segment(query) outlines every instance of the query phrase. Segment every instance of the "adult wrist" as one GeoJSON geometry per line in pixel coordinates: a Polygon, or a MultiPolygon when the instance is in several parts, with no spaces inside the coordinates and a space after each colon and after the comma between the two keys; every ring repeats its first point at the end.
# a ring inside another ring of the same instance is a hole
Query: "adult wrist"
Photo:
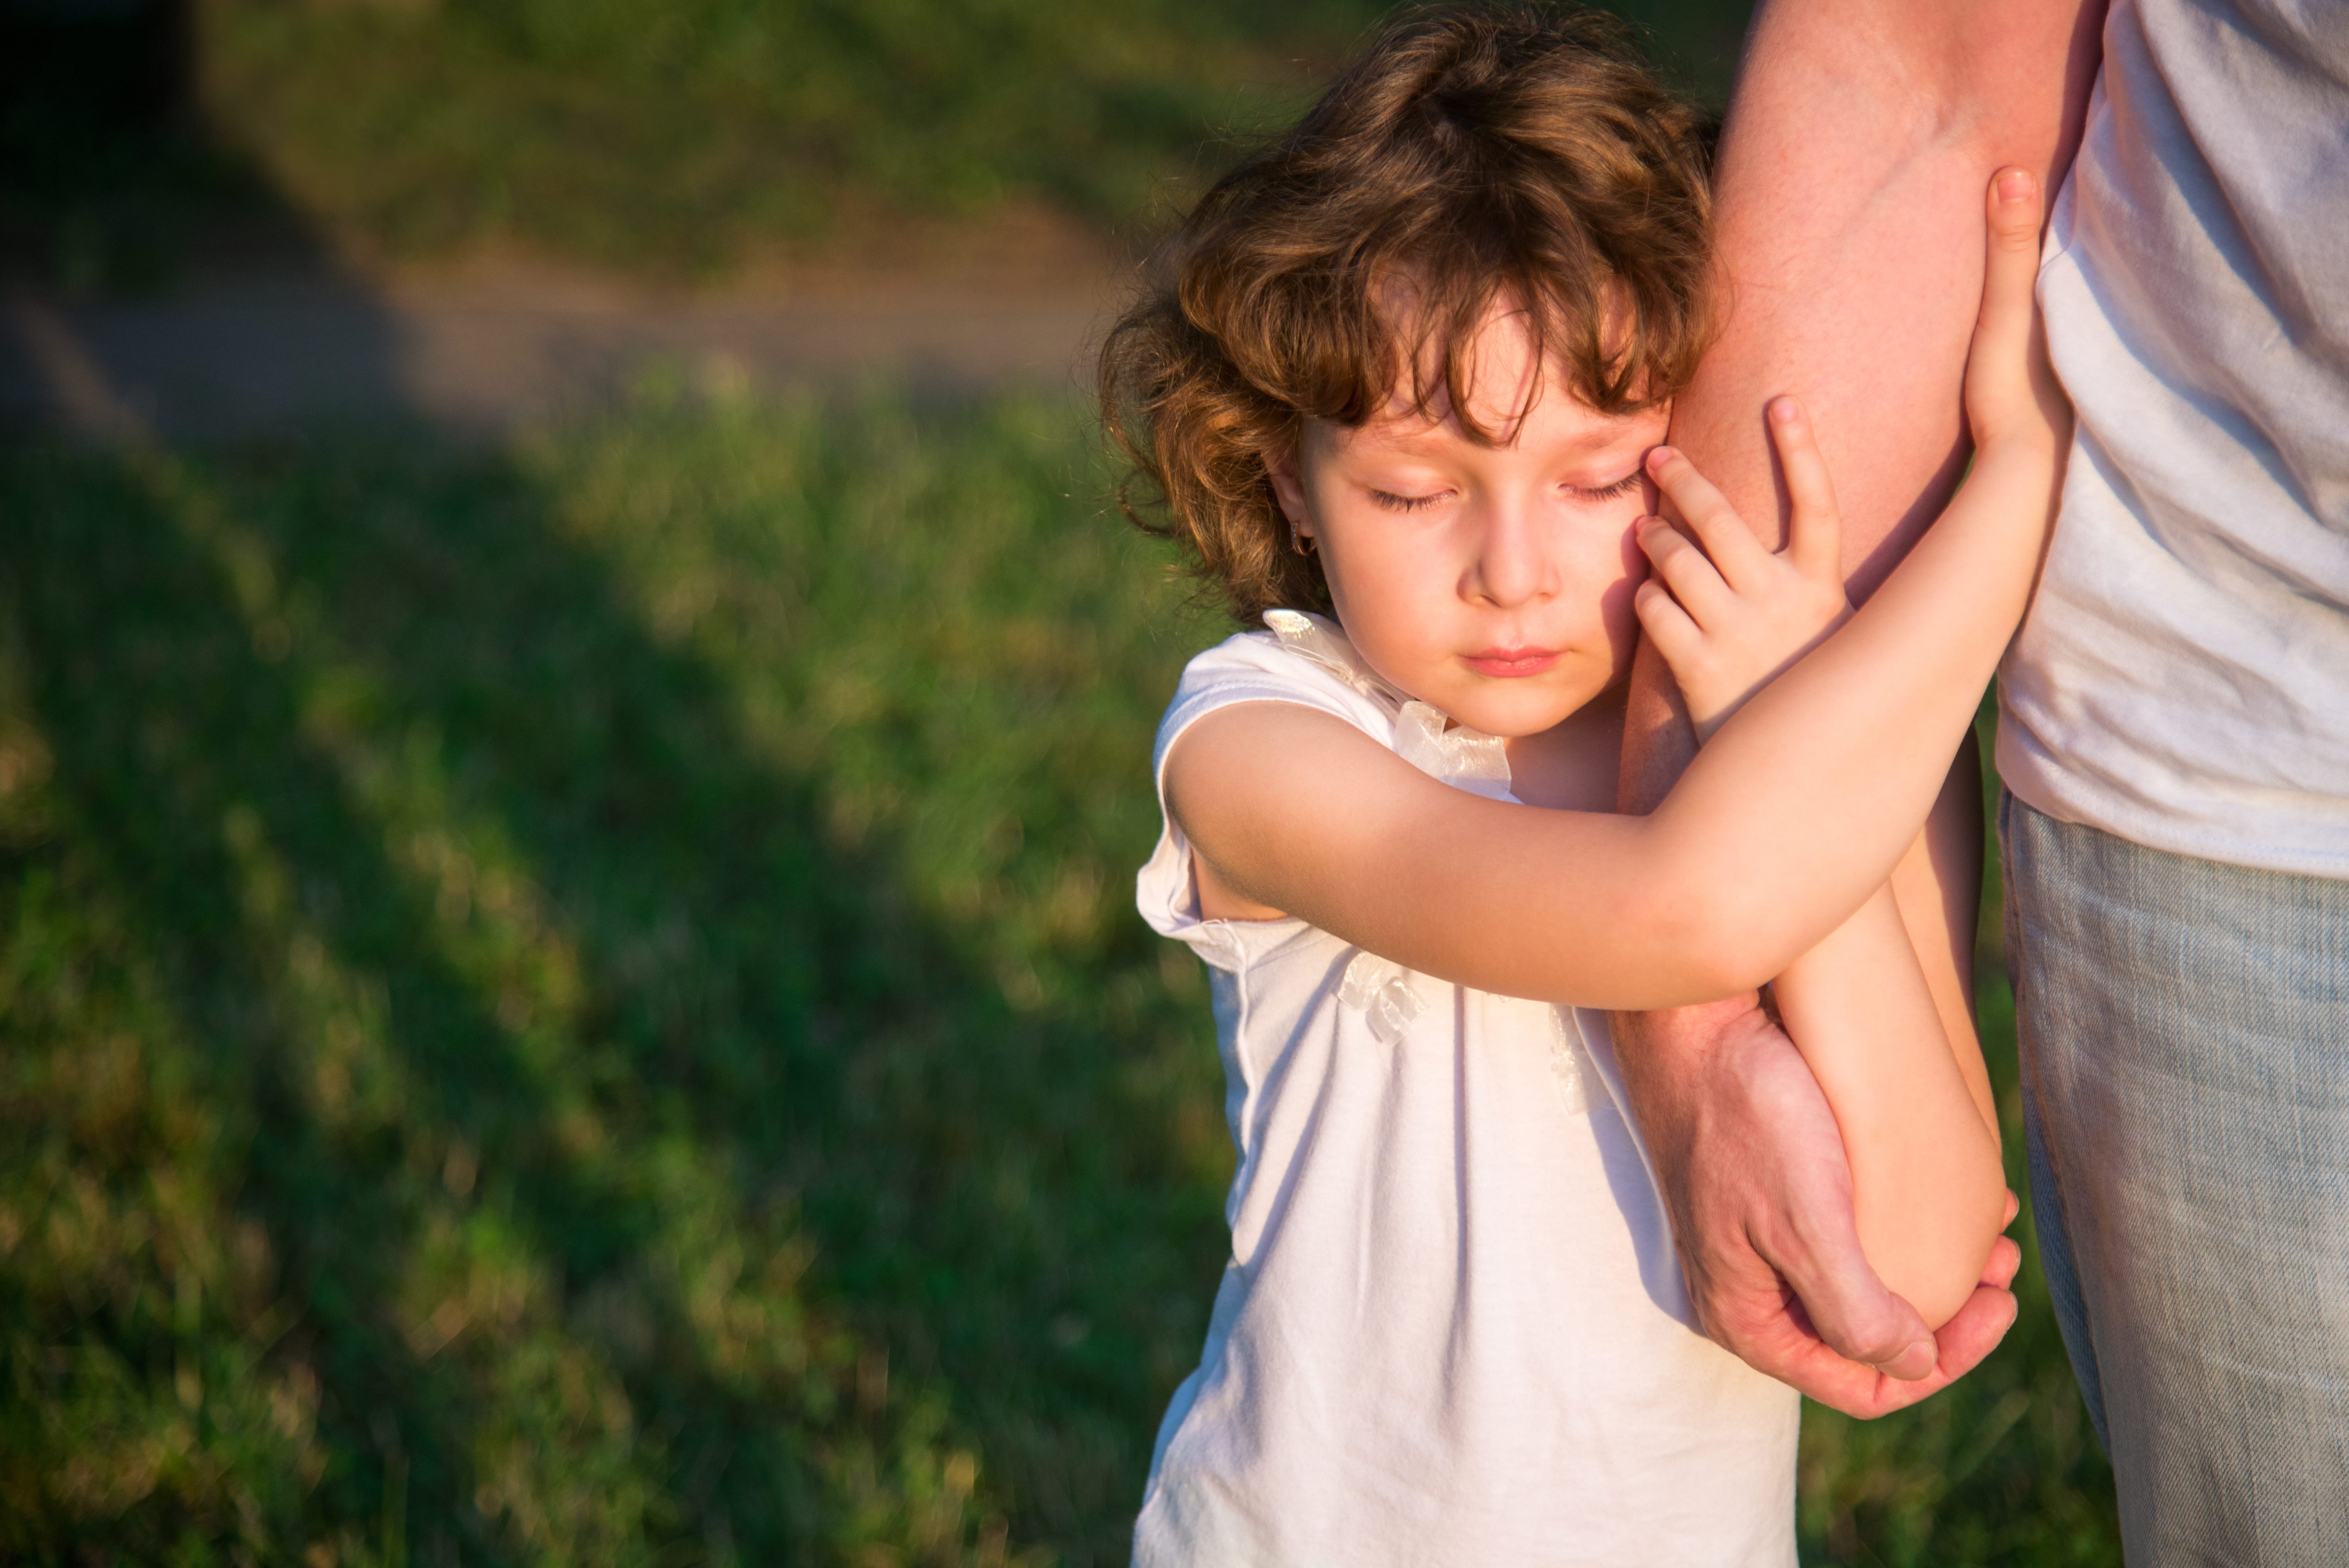
{"type": "Polygon", "coordinates": [[[1682,1099],[1698,1082],[1717,1072],[1735,1069],[1729,1055],[1751,1031],[1737,1026],[1759,1006],[1756,993],[1711,1002],[1615,1015],[1613,1037],[1618,1062],[1634,1100],[1643,1100],[1651,1091],[1682,1099]]]}

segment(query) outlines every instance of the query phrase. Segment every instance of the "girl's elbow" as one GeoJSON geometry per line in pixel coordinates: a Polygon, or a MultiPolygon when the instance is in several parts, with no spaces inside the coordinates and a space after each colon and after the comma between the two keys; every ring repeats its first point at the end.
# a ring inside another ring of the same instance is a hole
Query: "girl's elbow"
{"type": "MultiPolygon", "coordinates": [[[[1928,1225],[1904,1228],[1907,1236],[1881,1246],[1878,1274],[1887,1288],[1909,1301],[1931,1330],[1938,1331],[1963,1308],[1980,1284],[1996,1243],[2006,1224],[2006,1191],[2002,1173],[1964,1183],[1961,1190],[1948,1196],[1928,1225]]],[[[1879,1247],[1868,1246],[1872,1260],[1879,1256],[1879,1247]]]]}
{"type": "Polygon", "coordinates": [[[1895,1289],[1914,1305],[1929,1329],[1937,1333],[1966,1305],[1981,1284],[1998,1236],[1996,1228],[1986,1228],[1961,1251],[1953,1249],[1946,1262],[1909,1290],[1895,1289]]]}

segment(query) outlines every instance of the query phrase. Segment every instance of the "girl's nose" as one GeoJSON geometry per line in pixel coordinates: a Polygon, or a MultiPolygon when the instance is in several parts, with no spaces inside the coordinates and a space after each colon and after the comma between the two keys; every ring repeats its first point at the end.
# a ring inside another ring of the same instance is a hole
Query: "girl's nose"
{"type": "Polygon", "coordinates": [[[1507,610],[1538,599],[1550,590],[1551,567],[1529,508],[1496,501],[1485,509],[1474,555],[1462,587],[1468,597],[1507,610]]]}

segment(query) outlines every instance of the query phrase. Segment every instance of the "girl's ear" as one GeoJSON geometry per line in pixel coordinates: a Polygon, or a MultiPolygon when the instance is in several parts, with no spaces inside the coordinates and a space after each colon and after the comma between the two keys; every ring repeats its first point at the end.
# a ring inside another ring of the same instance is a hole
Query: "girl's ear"
{"type": "Polygon", "coordinates": [[[1294,532],[1307,532],[1308,515],[1299,469],[1297,448],[1290,448],[1266,455],[1265,465],[1279,507],[1294,532]]]}

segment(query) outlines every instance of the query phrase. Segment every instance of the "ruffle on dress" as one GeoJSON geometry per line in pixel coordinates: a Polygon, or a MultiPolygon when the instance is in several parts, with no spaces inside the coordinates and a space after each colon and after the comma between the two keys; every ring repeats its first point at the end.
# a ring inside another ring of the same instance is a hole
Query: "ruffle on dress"
{"type": "MultiPolygon", "coordinates": [[[[1266,610],[1262,619],[1284,647],[1328,670],[1395,717],[1395,753],[1432,779],[1492,799],[1514,801],[1505,739],[1459,724],[1440,709],[1392,687],[1365,662],[1336,623],[1318,614],[1284,608],[1266,610]]],[[[1428,1006],[1412,970],[1359,948],[1341,978],[1338,1000],[1364,1013],[1374,1038],[1390,1047],[1399,1043],[1428,1006]]],[[[1578,1032],[1562,1006],[1495,996],[1504,1005],[1544,1006],[1549,1015],[1552,1071],[1569,1113],[1588,1109],[1588,1089],[1578,1032]]]]}
{"type": "Polygon", "coordinates": [[[1284,608],[1266,610],[1262,619],[1285,647],[1329,670],[1396,717],[1396,754],[1432,778],[1491,799],[1514,799],[1505,739],[1458,724],[1442,710],[1396,689],[1370,667],[1336,624],[1318,614],[1284,608]]]}

